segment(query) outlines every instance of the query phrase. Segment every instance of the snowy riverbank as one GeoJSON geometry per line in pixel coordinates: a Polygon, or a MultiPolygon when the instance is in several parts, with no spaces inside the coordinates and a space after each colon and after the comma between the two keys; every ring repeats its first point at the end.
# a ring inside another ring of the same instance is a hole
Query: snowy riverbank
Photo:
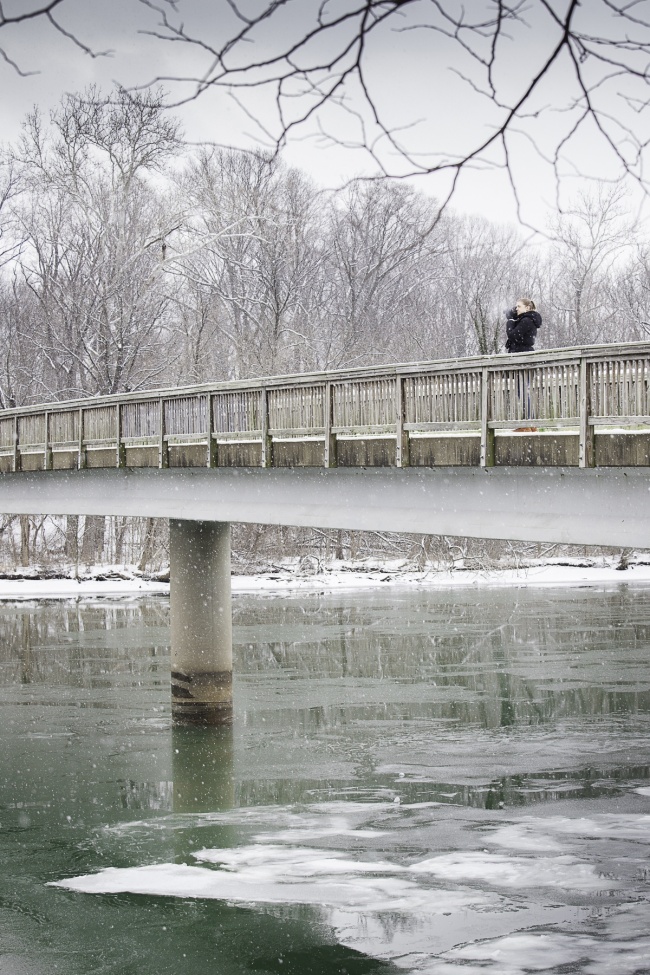
{"type": "MultiPolygon", "coordinates": [[[[440,588],[483,586],[509,587],[632,584],[650,584],[650,558],[644,553],[627,558],[627,568],[622,568],[620,557],[566,558],[535,560],[504,568],[468,566],[459,561],[454,567],[429,565],[424,570],[416,570],[406,560],[337,562],[306,570],[301,560],[289,560],[266,571],[250,575],[233,575],[232,594],[253,593],[279,594],[299,591],[312,592],[354,591],[385,587],[440,588]]],[[[157,577],[147,577],[131,567],[103,567],[89,568],[73,577],[32,568],[2,573],[0,579],[0,600],[93,598],[98,597],[118,598],[169,594],[169,583],[162,572],[157,577]]]]}

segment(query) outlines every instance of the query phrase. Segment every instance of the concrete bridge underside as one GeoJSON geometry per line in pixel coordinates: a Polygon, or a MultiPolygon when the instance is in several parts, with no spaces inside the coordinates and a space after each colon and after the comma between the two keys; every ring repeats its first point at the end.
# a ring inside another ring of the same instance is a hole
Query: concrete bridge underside
{"type": "Polygon", "coordinates": [[[0,476],[0,511],[10,514],[127,515],[170,519],[171,607],[171,678],[172,712],[175,723],[228,724],[232,719],[232,652],[230,574],[230,521],[329,528],[362,529],[650,548],[650,468],[585,469],[566,468],[326,469],[178,469],[155,470],[122,468],[14,473],[0,476]]]}
{"type": "Polygon", "coordinates": [[[459,468],[431,469],[396,468],[210,469],[91,469],[72,472],[62,471],[28,472],[0,476],[0,512],[30,514],[131,515],[193,521],[237,522],[454,535],[519,540],[650,548],[650,468],[459,468]]]}

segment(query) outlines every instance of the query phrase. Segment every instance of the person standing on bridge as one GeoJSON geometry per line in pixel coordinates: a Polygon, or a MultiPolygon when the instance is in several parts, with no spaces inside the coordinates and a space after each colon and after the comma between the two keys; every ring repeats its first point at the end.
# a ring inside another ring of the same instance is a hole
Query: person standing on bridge
{"type": "Polygon", "coordinates": [[[515,307],[506,313],[507,321],[506,325],[507,339],[505,347],[508,353],[528,352],[533,350],[537,333],[542,323],[541,315],[536,311],[535,304],[530,298],[520,298],[516,303],[515,307]]]}

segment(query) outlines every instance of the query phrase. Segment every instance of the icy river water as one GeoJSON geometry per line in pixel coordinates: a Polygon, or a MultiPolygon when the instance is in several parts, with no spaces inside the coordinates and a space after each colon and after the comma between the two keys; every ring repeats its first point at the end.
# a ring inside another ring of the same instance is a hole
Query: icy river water
{"type": "Polygon", "coordinates": [[[238,597],[234,600],[236,717],[233,732],[172,729],[169,704],[169,606],[166,597],[116,601],[0,603],[0,975],[249,975],[355,975],[412,972],[434,975],[517,975],[533,972],[633,975],[650,971],[650,588],[623,584],[564,588],[413,591],[386,586],[366,593],[238,597]]]}

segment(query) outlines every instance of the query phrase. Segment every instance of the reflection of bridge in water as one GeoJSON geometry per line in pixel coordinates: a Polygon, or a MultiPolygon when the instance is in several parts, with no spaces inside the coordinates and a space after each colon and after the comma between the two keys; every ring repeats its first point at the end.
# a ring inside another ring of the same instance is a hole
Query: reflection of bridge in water
{"type": "Polygon", "coordinates": [[[0,510],[18,514],[142,515],[171,518],[172,690],[175,716],[181,720],[220,721],[231,713],[230,521],[340,528],[373,529],[645,547],[650,545],[649,491],[650,485],[650,343],[638,343],[383,367],[162,390],[40,405],[0,413],[0,510]]]}

